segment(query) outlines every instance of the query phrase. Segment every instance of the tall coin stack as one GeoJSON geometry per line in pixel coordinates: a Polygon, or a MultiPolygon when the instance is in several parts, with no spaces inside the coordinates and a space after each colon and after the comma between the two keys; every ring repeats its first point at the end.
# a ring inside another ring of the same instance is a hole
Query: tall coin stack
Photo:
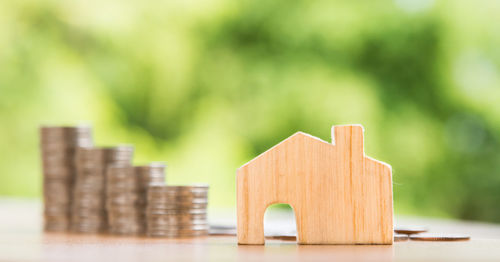
{"type": "Polygon", "coordinates": [[[105,210],[105,174],[107,158],[107,153],[110,149],[91,147],[82,147],[77,149],[76,158],[76,163],[77,173],[73,193],[72,217],[71,228],[74,232],[87,233],[95,233],[102,232],[106,229],[107,221],[105,210]]]}
{"type": "Polygon", "coordinates": [[[93,146],[91,126],[78,126],[76,127],[40,127],[40,143],[43,173],[44,214],[44,229],[47,231],[65,231],[69,229],[71,216],[72,196],[72,191],[76,170],[74,162],[76,148],[82,146],[93,146]]]}
{"type": "Polygon", "coordinates": [[[147,207],[146,213],[147,217],[147,235],[154,237],[169,237],[176,238],[202,236],[207,235],[209,227],[207,221],[208,185],[180,186],[175,186],[159,185],[157,186],[150,186],[148,190],[147,207]]]}
{"type": "Polygon", "coordinates": [[[142,166],[134,166],[135,174],[138,180],[139,184],[140,198],[139,202],[140,208],[143,212],[142,219],[142,225],[145,230],[147,226],[146,214],[147,202],[147,191],[149,186],[158,185],[165,185],[165,170],[166,166],[164,162],[153,162],[149,164],[142,166]]]}

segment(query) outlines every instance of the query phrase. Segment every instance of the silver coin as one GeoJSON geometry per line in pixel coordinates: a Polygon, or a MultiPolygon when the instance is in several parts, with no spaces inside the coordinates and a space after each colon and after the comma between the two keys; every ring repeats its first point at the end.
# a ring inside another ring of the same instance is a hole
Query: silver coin
{"type": "Polygon", "coordinates": [[[398,233],[394,234],[394,241],[397,242],[407,241],[409,238],[410,237],[406,234],[396,234],[398,233]]]}
{"type": "Polygon", "coordinates": [[[466,241],[470,240],[470,236],[465,235],[449,234],[436,234],[426,233],[422,233],[420,234],[410,235],[410,239],[414,241],[466,241]]]}
{"type": "Polygon", "coordinates": [[[409,235],[416,234],[420,233],[427,232],[428,229],[426,227],[418,226],[397,226],[394,228],[394,232],[400,234],[405,234],[409,235]]]}
{"type": "Polygon", "coordinates": [[[146,213],[151,214],[171,214],[175,215],[186,214],[206,214],[206,209],[160,209],[156,208],[154,209],[149,207],[146,209],[146,213]]]}
{"type": "Polygon", "coordinates": [[[172,238],[187,238],[204,236],[208,235],[208,231],[206,230],[199,230],[201,231],[185,232],[174,232],[154,231],[147,231],[147,235],[151,237],[155,237],[172,238]]]}

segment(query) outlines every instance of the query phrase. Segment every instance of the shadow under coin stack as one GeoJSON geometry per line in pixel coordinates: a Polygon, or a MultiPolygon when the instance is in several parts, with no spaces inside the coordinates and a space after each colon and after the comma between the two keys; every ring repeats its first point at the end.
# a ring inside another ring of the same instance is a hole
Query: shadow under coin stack
{"type": "Polygon", "coordinates": [[[70,226],[72,199],[72,190],[76,172],[75,163],[75,152],[78,146],[92,146],[92,129],[88,126],[83,126],[79,127],[40,127],[41,154],[43,170],[44,217],[44,231],[67,231],[70,226]]]}
{"type": "Polygon", "coordinates": [[[106,159],[106,153],[108,149],[93,147],[82,147],[77,149],[76,158],[76,165],[77,171],[73,194],[74,194],[72,210],[72,223],[71,225],[72,231],[82,233],[96,233],[105,231],[107,223],[105,204],[105,181],[106,159]]]}
{"type": "Polygon", "coordinates": [[[175,186],[159,185],[157,186],[150,186],[148,190],[147,207],[146,213],[147,217],[147,235],[154,237],[166,237],[177,238],[201,236],[207,235],[209,227],[207,221],[208,185],[180,186],[175,186]]]}
{"type": "Polygon", "coordinates": [[[146,229],[147,225],[146,215],[147,201],[147,191],[149,186],[160,185],[165,185],[165,170],[166,166],[164,162],[153,162],[149,164],[142,166],[134,166],[135,176],[136,176],[139,182],[140,198],[139,202],[140,208],[143,213],[141,218],[144,229],[146,229]]]}

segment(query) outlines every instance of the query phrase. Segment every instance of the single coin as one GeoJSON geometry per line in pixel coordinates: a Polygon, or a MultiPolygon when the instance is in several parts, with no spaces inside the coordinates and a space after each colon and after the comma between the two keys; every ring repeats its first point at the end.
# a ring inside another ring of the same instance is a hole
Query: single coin
{"type": "Polygon", "coordinates": [[[394,234],[394,241],[397,242],[407,241],[409,238],[410,237],[406,234],[394,234]]]}
{"type": "Polygon", "coordinates": [[[394,228],[394,232],[398,234],[405,234],[409,235],[421,233],[429,231],[428,230],[428,229],[424,227],[420,226],[397,226],[394,228]]]}
{"type": "Polygon", "coordinates": [[[154,217],[150,216],[146,216],[147,220],[158,223],[169,224],[202,224],[206,224],[207,222],[206,216],[204,217],[197,218],[181,217],[178,218],[173,216],[169,217],[155,216],[154,217]]]}
{"type": "Polygon", "coordinates": [[[178,204],[165,205],[161,206],[155,206],[153,207],[149,206],[149,208],[152,208],[164,210],[171,210],[190,209],[206,209],[207,205],[208,204],[186,204],[182,205],[182,203],[178,203],[178,204]]]}
{"type": "Polygon", "coordinates": [[[411,240],[420,241],[466,241],[470,240],[470,236],[465,235],[449,234],[438,234],[428,233],[425,233],[421,234],[411,235],[410,238],[411,240]]]}
{"type": "Polygon", "coordinates": [[[147,231],[146,235],[150,237],[165,238],[185,238],[200,237],[208,235],[208,232],[206,231],[195,232],[189,233],[176,233],[170,234],[172,233],[159,232],[155,232],[147,231]]]}
{"type": "Polygon", "coordinates": [[[158,161],[160,162],[152,162],[146,165],[135,166],[136,171],[140,172],[149,173],[153,171],[159,171],[162,173],[163,173],[166,166],[166,163],[164,162],[158,161]]]}
{"type": "Polygon", "coordinates": [[[214,229],[210,229],[209,231],[209,235],[214,236],[237,236],[236,232],[230,231],[220,230],[214,229]]]}
{"type": "Polygon", "coordinates": [[[189,236],[201,236],[208,235],[208,231],[206,230],[199,230],[179,231],[165,231],[167,230],[150,229],[148,227],[146,231],[147,235],[156,236],[174,237],[189,236]]]}
{"type": "Polygon", "coordinates": [[[272,236],[266,236],[265,239],[275,240],[290,241],[296,241],[297,239],[297,237],[296,236],[286,235],[276,235],[272,236]]]}
{"type": "Polygon", "coordinates": [[[148,207],[147,209],[146,207],[146,213],[152,215],[176,215],[195,214],[206,214],[207,212],[206,208],[198,209],[164,209],[152,208],[148,207]]]}
{"type": "Polygon", "coordinates": [[[163,192],[173,194],[193,193],[200,192],[207,192],[209,187],[208,185],[204,184],[193,184],[195,185],[183,186],[163,185],[159,185],[151,186],[147,189],[150,191],[155,192],[163,192]]]}
{"type": "Polygon", "coordinates": [[[237,230],[235,226],[229,225],[210,225],[209,234],[213,236],[236,236],[237,234],[237,230]]]}
{"type": "Polygon", "coordinates": [[[202,230],[207,231],[209,230],[209,226],[205,223],[206,224],[190,225],[181,225],[183,226],[177,225],[168,225],[152,223],[148,223],[148,230],[155,231],[162,231],[175,233],[176,232],[187,232],[198,231],[202,230]]]}
{"type": "Polygon", "coordinates": [[[236,230],[236,226],[226,225],[210,225],[210,229],[219,230],[236,230]]]}
{"type": "Polygon", "coordinates": [[[191,229],[196,227],[200,227],[209,228],[206,226],[207,222],[208,221],[204,220],[187,222],[176,222],[178,223],[170,222],[164,222],[151,220],[147,220],[147,225],[151,227],[152,228],[169,228],[182,229],[186,228],[191,229]]]}

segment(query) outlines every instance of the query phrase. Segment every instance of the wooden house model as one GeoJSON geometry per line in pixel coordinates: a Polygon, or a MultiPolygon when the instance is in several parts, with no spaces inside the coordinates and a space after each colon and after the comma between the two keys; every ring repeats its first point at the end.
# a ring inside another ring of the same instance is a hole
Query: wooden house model
{"type": "Polygon", "coordinates": [[[391,169],[389,165],[364,155],[363,136],[364,131],[361,125],[332,126],[332,144],[302,132],[296,133],[244,165],[237,170],[237,228],[239,244],[264,244],[263,216],[268,206],[277,203],[288,203],[294,210],[297,229],[297,243],[302,244],[393,244],[393,203],[391,169]]]}

